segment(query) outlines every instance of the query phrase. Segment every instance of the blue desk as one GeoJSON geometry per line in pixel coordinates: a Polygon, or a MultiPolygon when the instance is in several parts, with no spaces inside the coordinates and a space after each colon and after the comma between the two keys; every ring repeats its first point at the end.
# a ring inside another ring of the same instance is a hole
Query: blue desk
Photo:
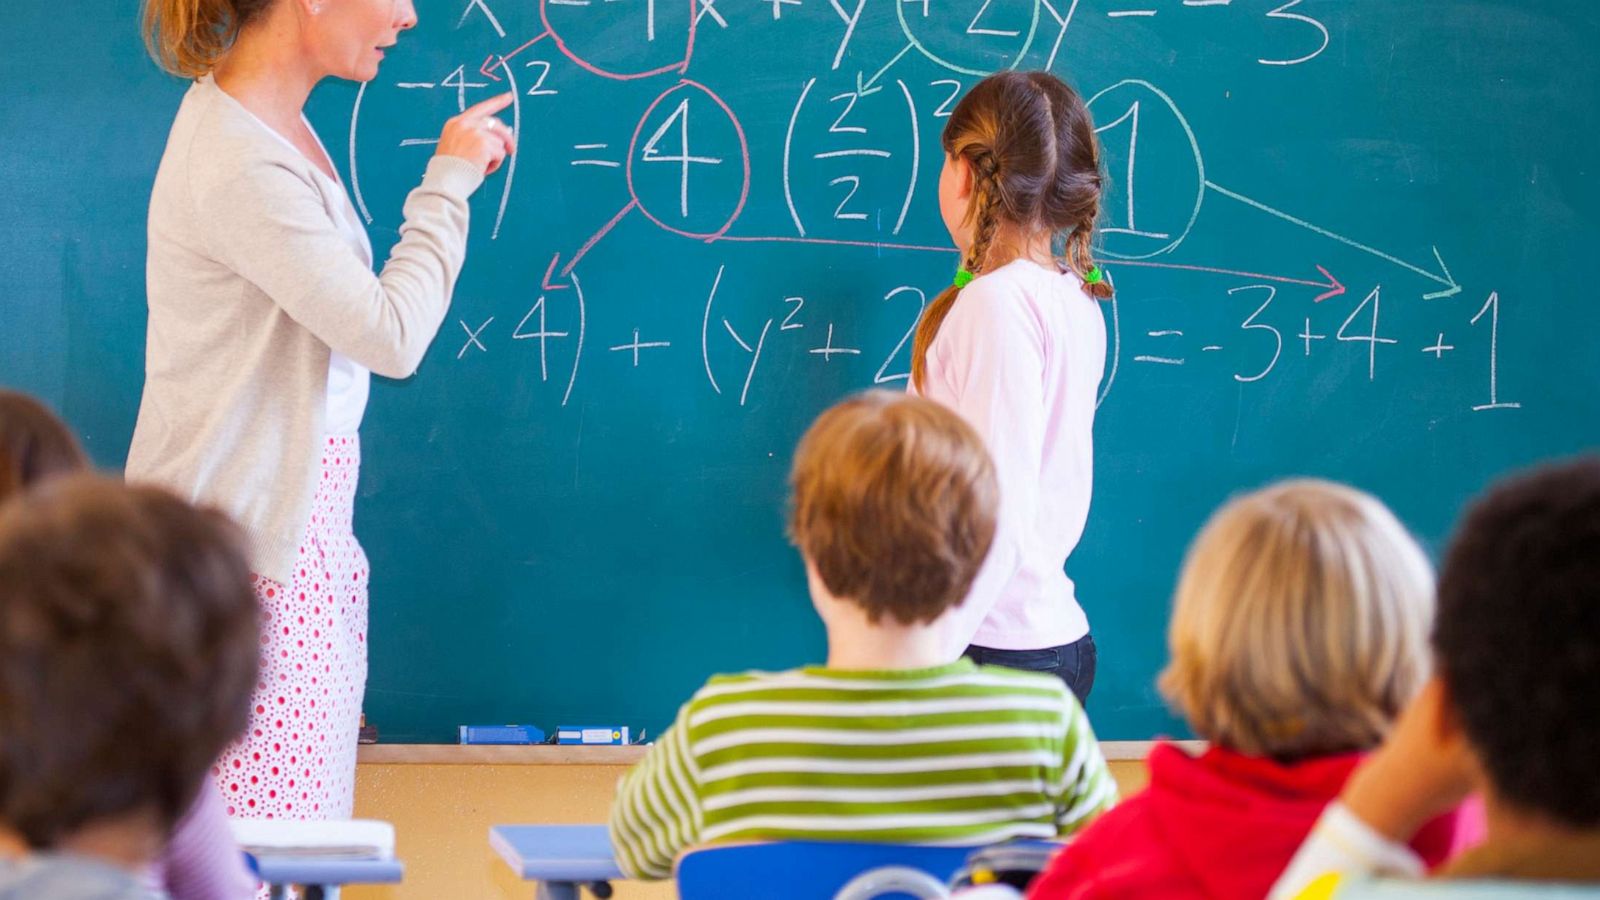
{"type": "Polygon", "coordinates": [[[617,864],[605,825],[502,825],[491,828],[489,837],[491,846],[521,879],[540,882],[536,896],[542,900],[578,900],[581,889],[587,887],[599,898],[611,897],[610,881],[625,878],[617,864]]]}
{"type": "Polygon", "coordinates": [[[275,900],[285,897],[289,886],[302,886],[304,900],[337,900],[341,886],[353,884],[393,884],[403,881],[404,865],[397,860],[335,860],[311,858],[251,857],[253,867],[261,879],[270,886],[270,895],[275,900]]]}

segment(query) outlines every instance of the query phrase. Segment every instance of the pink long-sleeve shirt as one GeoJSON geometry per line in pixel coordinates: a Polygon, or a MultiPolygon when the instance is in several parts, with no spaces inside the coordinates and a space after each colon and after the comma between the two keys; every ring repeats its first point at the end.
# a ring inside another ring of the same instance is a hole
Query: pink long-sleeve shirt
{"type": "Polygon", "coordinates": [[[253,900],[259,883],[245,863],[243,854],[232,835],[221,793],[209,775],[189,810],[178,824],[163,854],[150,869],[146,879],[147,885],[165,891],[175,900],[253,900]]]}
{"type": "Polygon", "coordinates": [[[1106,358],[1106,323],[1098,303],[1086,294],[1077,275],[1055,271],[1020,259],[977,278],[963,289],[928,350],[923,395],[953,408],[980,433],[993,458],[1001,488],[1001,508],[995,544],[965,602],[943,620],[949,645],[955,653],[969,644],[999,649],[1032,649],[1070,644],[1088,634],[1089,624],[1063,566],[1083,533],[1090,505],[1093,467],[1092,426],[1106,358]]]}

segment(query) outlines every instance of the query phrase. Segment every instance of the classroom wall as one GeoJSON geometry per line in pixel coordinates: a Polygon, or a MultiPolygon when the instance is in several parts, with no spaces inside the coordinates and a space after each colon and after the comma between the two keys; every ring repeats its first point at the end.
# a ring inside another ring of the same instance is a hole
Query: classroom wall
{"type": "MultiPolygon", "coordinates": [[[[415,900],[449,898],[496,900],[526,900],[534,895],[532,887],[514,878],[489,848],[486,836],[491,825],[505,823],[574,823],[603,821],[624,766],[576,765],[483,765],[363,764],[358,767],[355,815],[391,821],[398,830],[398,853],[408,866],[405,884],[391,887],[352,888],[344,894],[350,900],[415,900]]],[[[617,885],[616,900],[666,900],[675,896],[669,884],[627,883],[617,885]]],[[[1141,788],[1148,778],[1142,761],[1112,762],[1110,767],[1124,795],[1141,788]]]]}

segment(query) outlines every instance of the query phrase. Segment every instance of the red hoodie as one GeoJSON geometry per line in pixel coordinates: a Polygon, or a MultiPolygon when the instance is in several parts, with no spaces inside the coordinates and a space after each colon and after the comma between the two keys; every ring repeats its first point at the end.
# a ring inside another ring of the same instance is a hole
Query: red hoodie
{"type": "MultiPolygon", "coordinates": [[[[1336,798],[1362,754],[1344,754],[1288,764],[1214,748],[1195,758],[1173,745],[1159,745],[1149,756],[1150,786],[1105,814],[1067,845],[1030,889],[1028,900],[1110,900],[1114,898],[1205,898],[1209,900],[1254,900],[1265,896],[1328,804],[1336,798]]],[[[1458,811],[1425,825],[1411,845],[1431,868],[1468,844],[1482,839],[1482,816],[1458,811]]]]}

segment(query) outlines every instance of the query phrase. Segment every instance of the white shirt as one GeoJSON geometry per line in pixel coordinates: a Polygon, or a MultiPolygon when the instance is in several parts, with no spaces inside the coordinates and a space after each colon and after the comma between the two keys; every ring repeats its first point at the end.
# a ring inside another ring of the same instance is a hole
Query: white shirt
{"type": "Polygon", "coordinates": [[[1105,321],[1099,304],[1084,292],[1079,278],[1020,259],[973,280],[959,295],[928,351],[924,395],[954,409],[980,433],[993,459],[1001,489],[1001,508],[994,546],[964,604],[945,618],[948,643],[956,652],[970,644],[999,649],[1035,649],[1069,644],[1086,636],[1090,627],[1063,566],[1084,531],[1092,492],[1094,415],[1106,357],[1105,321]]]}
{"type": "Polygon", "coordinates": [[[1328,872],[1344,876],[1395,876],[1407,879],[1419,879],[1426,876],[1426,864],[1410,847],[1389,840],[1353,813],[1341,802],[1336,801],[1328,806],[1268,895],[1271,900],[1291,900],[1298,897],[1328,872]]]}
{"type": "MultiPolygon", "coordinates": [[[[325,430],[328,435],[355,435],[359,430],[370,394],[370,370],[335,350],[330,357],[325,430]]],[[[373,257],[370,240],[342,182],[333,178],[332,183],[345,199],[338,224],[343,235],[370,268],[373,257]]],[[[325,157],[329,156],[320,139],[307,121],[307,126],[325,157]]],[[[327,177],[318,166],[318,176],[327,177]]],[[[329,157],[329,169],[334,168],[329,157]]]]}

